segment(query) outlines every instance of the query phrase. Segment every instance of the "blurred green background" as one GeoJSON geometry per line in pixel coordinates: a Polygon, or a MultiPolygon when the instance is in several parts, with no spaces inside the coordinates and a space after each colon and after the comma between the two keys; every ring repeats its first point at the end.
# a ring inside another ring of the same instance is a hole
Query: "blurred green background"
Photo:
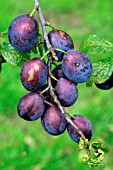
{"type": "MultiPolygon", "coordinates": [[[[81,161],[81,156],[78,150],[78,146],[68,136],[67,132],[60,136],[56,137],[50,136],[42,129],[40,120],[33,122],[27,122],[18,117],[16,108],[20,98],[28,92],[22,87],[19,77],[20,69],[21,68],[12,66],[8,64],[3,64],[2,71],[0,75],[0,170],[60,170],[58,169],[67,170],[78,170],[80,169],[89,170],[89,167],[81,161]]],[[[40,3],[45,19],[57,28],[66,31],[74,39],[75,49],[78,49],[81,42],[88,34],[96,34],[112,42],[113,42],[113,1],[97,0],[54,0],[50,1],[46,0],[40,0],[40,3]]],[[[79,97],[75,105],[67,109],[70,114],[74,114],[78,113],[87,117],[93,123],[94,131],[93,140],[101,140],[105,145],[110,147],[111,151],[105,158],[99,167],[94,168],[97,170],[112,170],[113,164],[113,127],[113,89],[106,91],[99,90],[94,85],[91,87],[86,87],[85,83],[78,85],[79,97]]],[[[30,13],[34,6],[34,1],[20,0],[19,1],[13,0],[7,0],[3,1],[0,1],[0,31],[6,31],[12,19],[24,13],[30,13]]],[[[92,61],[112,55],[112,53],[90,56],[92,61]]],[[[34,15],[38,18],[37,14],[34,15]]]]}

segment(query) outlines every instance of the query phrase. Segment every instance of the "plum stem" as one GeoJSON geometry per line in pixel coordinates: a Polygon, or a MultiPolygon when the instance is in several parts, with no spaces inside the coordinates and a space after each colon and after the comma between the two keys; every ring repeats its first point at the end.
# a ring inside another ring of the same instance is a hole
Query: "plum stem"
{"type": "Polygon", "coordinates": [[[30,17],[32,17],[36,10],[35,8],[34,8],[30,15],[30,17]]]}
{"type": "Polygon", "coordinates": [[[55,28],[48,22],[46,22],[46,26],[48,26],[54,30],[55,28]]]}
{"type": "Polygon", "coordinates": [[[49,54],[50,52],[50,50],[49,50],[40,58],[43,60],[45,56],[49,54]]]}
{"type": "Polygon", "coordinates": [[[57,80],[52,73],[51,71],[49,74],[49,75],[51,78],[58,82],[58,78],[57,80]]]}
{"type": "MultiPolygon", "coordinates": [[[[65,54],[69,54],[63,50],[62,50],[58,48],[51,48],[55,51],[58,51],[64,53],[65,54]]],[[[41,59],[45,59],[43,58],[51,52],[50,48],[42,57],[41,59]]]]}
{"type": "Polygon", "coordinates": [[[55,51],[57,51],[61,52],[65,54],[67,54],[69,53],[65,51],[58,48],[54,48],[55,51]]]}
{"type": "Polygon", "coordinates": [[[40,94],[42,94],[46,92],[48,89],[49,91],[49,87],[45,88],[43,91],[42,90],[40,94]]]}
{"type": "Polygon", "coordinates": [[[53,104],[44,99],[44,103],[48,104],[49,106],[53,107],[53,104]]]}

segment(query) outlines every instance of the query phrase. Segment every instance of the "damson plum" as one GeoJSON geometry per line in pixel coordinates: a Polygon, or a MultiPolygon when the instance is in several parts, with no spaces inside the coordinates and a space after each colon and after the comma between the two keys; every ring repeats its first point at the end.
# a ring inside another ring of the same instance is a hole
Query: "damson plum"
{"type": "Polygon", "coordinates": [[[45,108],[44,102],[42,97],[37,93],[31,93],[27,94],[21,98],[18,104],[17,109],[19,116],[24,119],[29,121],[33,121],[38,119],[39,118],[44,114],[45,108]]]}
{"type": "Polygon", "coordinates": [[[75,85],[75,84],[68,80],[63,78],[60,78],[57,84],[56,85],[55,90],[58,97],[60,101],[64,107],[68,107],[74,104],[78,97],[78,91],[75,85]]]}
{"type": "Polygon", "coordinates": [[[75,50],[67,50],[68,54],[64,54],[62,62],[62,70],[65,76],[71,81],[77,83],[81,83],[87,81],[90,77],[92,73],[92,65],[90,61],[90,60],[87,55],[79,51],[75,50]]]}
{"type": "MultiPolygon", "coordinates": [[[[53,30],[49,32],[48,35],[49,40],[51,45],[52,45],[53,48],[58,48],[64,51],[66,51],[70,49],[73,49],[74,48],[74,44],[72,39],[71,38],[66,32],[59,30],[53,30]]],[[[61,61],[63,57],[64,53],[57,51],[56,50],[56,54],[57,56],[59,61],[61,61]]]]}
{"type": "Polygon", "coordinates": [[[31,59],[24,63],[24,64],[21,70],[20,77],[22,83],[26,90],[27,89],[29,91],[34,92],[41,88],[45,83],[47,78],[48,72],[48,68],[44,60],[43,60],[39,58],[34,58],[32,59],[31,59]]]}
{"type": "Polygon", "coordinates": [[[31,50],[35,45],[37,41],[39,30],[39,28],[38,23],[34,17],[32,17],[28,14],[24,14],[22,15],[21,15],[14,19],[11,23],[8,29],[8,37],[10,42],[15,49],[21,52],[27,52],[31,50]]]}
{"type": "Polygon", "coordinates": [[[67,123],[60,110],[57,106],[54,105],[54,106],[47,107],[49,108],[47,109],[45,114],[41,117],[41,120],[42,126],[46,132],[52,135],[58,135],[62,134],[65,130],[67,125],[67,123]]]}
{"type": "MultiPolygon", "coordinates": [[[[71,118],[75,125],[78,126],[83,133],[85,137],[89,140],[91,139],[93,132],[93,128],[91,122],[85,117],[81,115],[77,114],[75,115],[71,118]]],[[[67,129],[68,133],[72,140],[78,143],[80,139],[81,136],[77,133],[76,129],[69,123],[68,122],[67,129]]]]}
{"type": "MultiPolygon", "coordinates": [[[[57,66],[53,69],[52,73],[54,77],[58,80],[61,78],[66,78],[62,70],[62,65],[61,64],[57,66]]],[[[57,82],[57,80],[56,82],[53,78],[52,81],[52,85],[55,86],[57,82]]]]}
{"type": "Polygon", "coordinates": [[[53,69],[52,74],[53,74],[55,78],[59,80],[61,78],[65,78],[65,76],[62,70],[62,65],[61,64],[57,66],[53,69]]]}
{"type": "Polygon", "coordinates": [[[105,81],[106,82],[99,84],[101,83],[95,83],[96,87],[97,87],[102,90],[108,90],[112,88],[113,86],[113,72],[112,74],[109,78],[109,79],[105,81]]]}

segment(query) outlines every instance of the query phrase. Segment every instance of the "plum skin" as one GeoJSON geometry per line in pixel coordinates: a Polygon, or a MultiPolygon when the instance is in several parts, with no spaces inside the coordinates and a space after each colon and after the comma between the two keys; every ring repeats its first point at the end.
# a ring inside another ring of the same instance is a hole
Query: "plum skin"
{"type": "Polygon", "coordinates": [[[38,36],[39,30],[39,28],[38,23],[34,17],[32,17],[28,14],[25,14],[21,15],[17,17],[13,20],[9,26],[8,31],[8,37],[10,42],[15,49],[21,52],[27,52],[31,50],[36,44],[38,36]]]}
{"type": "Polygon", "coordinates": [[[46,81],[48,73],[48,68],[44,60],[42,60],[39,58],[34,58],[32,59],[31,59],[24,63],[23,67],[21,68],[20,77],[22,84],[25,88],[26,89],[29,91],[34,92],[36,91],[44,85],[46,81]]]}
{"type": "MultiPolygon", "coordinates": [[[[53,30],[48,33],[48,38],[52,47],[54,48],[58,48],[64,51],[66,51],[70,49],[73,49],[74,48],[74,44],[72,38],[65,32],[61,30],[53,30]]],[[[64,53],[57,51],[55,51],[57,58],[58,56],[58,61],[61,61],[63,57],[64,53]]],[[[45,50],[47,51],[47,49],[45,46],[45,50]]]]}
{"type": "Polygon", "coordinates": [[[92,65],[88,56],[85,54],[77,50],[68,50],[67,53],[69,54],[64,54],[62,62],[62,70],[65,76],[71,81],[75,83],[82,83],[88,80],[92,74],[92,65]]]}
{"type": "MultiPolygon", "coordinates": [[[[91,139],[93,132],[93,128],[91,122],[84,116],[77,114],[75,115],[73,115],[73,117],[71,119],[74,123],[77,127],[78,126],[83,133],[85,137],[89,140],[91,139]]],[[[68,122],[67,129],[68,133],[71,139],[77,143],[79,143],[80,137],[81,137],[77,132],[75,128],[69,123],[68,122]]]]}
{"type": "MultiPolygon", "coordinates": [[[[62,65],[60,64],[61,65],[57,65],[52,71],[53,76],[58,80],[61,78],[66,78],[62,70],[62,65]]],[[[56,82],[53,78],[52,81],[52,86],[55,87],[57,82],[57,80],[56,82]]]]}
{"type": "Polygon", "coordinates": [[[55,90],[58,97],[60,101],[64,107],[68,107],[74,104],[78,97],[78,91],[75,85],[75,84],[68,80],[64,78],[60,78],[56,85],[55,90]]]}
{"type": "Polygon", "coordinates": [[[19,102],[17,107],[18,115],[22,118],[28,121],[33,121],[38,119],[44,114],[45,108],[44,101],[43,99],[39,94],[35,92],[36,93],[29,93],[22,97],[19,102]]]}
{"type": "Polygon", "coordinates": [[[49,106],[46,111],[45,113],[41,118],[42,127],[43,127],[46,132],[50,134],[55,136],[58,135],[62,134],[65,130],[67,126],[67,122],[61,112],[59,108],[55,105],[53,106],[49,106]]]}

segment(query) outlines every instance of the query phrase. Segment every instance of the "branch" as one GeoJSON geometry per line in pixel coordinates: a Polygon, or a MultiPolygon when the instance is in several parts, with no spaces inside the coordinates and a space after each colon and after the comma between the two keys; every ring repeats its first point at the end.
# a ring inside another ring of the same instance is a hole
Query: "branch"
{"type": "Polygon", "coordinates": [[[39,1],[38,0],[34,0],[35,4],[35,8],[38,12],[40,22],[42,27],[43,37],[44,38],[48,51],[49,49],[51,53],[55,60],[58,61],[58,59],[54,51],[55,50],[53,50],[48,38],[46,30],[46,23],[43,16],[40,6],[39,1]]]}
{"type": "MultiPolygon", "coordinates": [[[[50,49],[51,54],[48,55],[48,65],[49,71],[48,82],[48,86],[50,89],[50,94],[52,97],[54,101],[57,105],[61,112],[64,116],[68,123],[69,123],[73,126],[83,139],[83,140],[87,140],[86,139],[84,135],[81,130],[80,130],[78,126],[75,125],[71,119],[69,114],[65,111],[64,107],[62,106],[55,93],[54,90],[53,85],[52,87],[51,76],[49,76],[53,73],[51,73],[52,57],[56,58],[54,57],[56,56],[54,50],[51,45],[48,38],[46,30],[46,23],[43,16],[40,6],[39,1],[37,0],[35,0],[35,8],[38,12],[39,17],[42,28],[42,29],[44,40],[48,49],[49,51],[50,49]]],[[[58,58],[57,59],[58,61],[58,58]]]]}

